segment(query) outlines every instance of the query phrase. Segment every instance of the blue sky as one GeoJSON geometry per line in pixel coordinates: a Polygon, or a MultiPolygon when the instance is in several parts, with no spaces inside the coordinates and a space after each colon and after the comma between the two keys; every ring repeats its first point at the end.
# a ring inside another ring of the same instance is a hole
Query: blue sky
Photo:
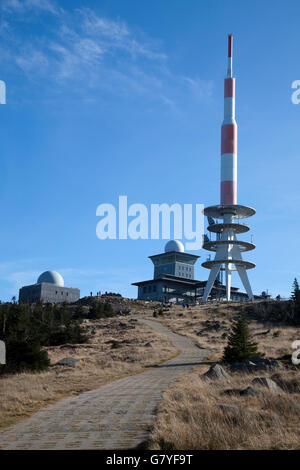
{"type": "MultiPolygon", "coordinates": [[[[299,230],[300,106],[291,103],[292,82],[300,78],[299,28],[300,6],[298,1],[263,1],[137,0],[60,0],[0,0],[0,78],[7,84],[7,104],[0,106],[1,133],[0,186],[1,238],[0,281],[0,299],[6,300],[17,294],[21,286],[34,283],[41,272],[48,269],[58,270],[64,277],[66,286],[80,287],[82,295],[99,290],[117,291],[134,298],[137,290],[130,283],[151,278],[154,270],[148,256],[163,251],[165,240],[99,240],[96,236],[96,207],[102,203],[117,204],[119,195],[128,195],[128,203],[183,203],[211,205],[219,203],[220,129],[223,113],[223,81],[226,71],[226,42],[228,33],[234,33],[234,74],[237,78],[238,166],[238,202],[256,208],[257,214],[249,220],[252,230],[242,238],[249,240],[252,233],[257,249],[245,257],[258,265],[248,274],[256,294],[268,288],[272,295],[289,296],[294,276],[300,277],[299,230]]],[[[208,252],[200,250],[196,273],[197,279],[206,279],[209,272],[200,266],[208,252]]],[[[232,284],[240,285],[236,278],[232,284]]]]}

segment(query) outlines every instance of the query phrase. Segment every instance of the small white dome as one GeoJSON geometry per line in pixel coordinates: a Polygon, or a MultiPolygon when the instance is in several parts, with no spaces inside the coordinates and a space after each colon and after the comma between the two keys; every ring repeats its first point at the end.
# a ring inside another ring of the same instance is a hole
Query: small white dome
{"type": "Polygon", "coordinates": [[[49,283],[54,284],[60,287],[64,287],[64,280],[62,276],[58,273],[55,271],[46,271],[40,275],[37,281],[37,284],[44,283],[49,283]]]}
{"type": "Polygon", "coordinates": [[[184,252],[184,247],[183,243],[177,240],[171,240],[167,242],[165,246],[165,252],[170,252],[174,251],[179,252],[184,252]]]}

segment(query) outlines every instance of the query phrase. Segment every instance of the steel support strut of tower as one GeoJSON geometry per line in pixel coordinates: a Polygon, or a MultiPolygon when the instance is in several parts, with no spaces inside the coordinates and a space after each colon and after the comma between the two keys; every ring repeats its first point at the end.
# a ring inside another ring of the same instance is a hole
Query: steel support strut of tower
{"type": "Polygon", "coordinates": [[[251,243],[238,241],[235,234],[245,232],[250,229],[245,225],[242,231],[240,224],[235,223],[235,219],[249,217],[255,214],[255,210],[249,207],[243,206],[237,204],[237,125],[235,119],[235,79],[232,75],[232,67],[233,35],[228,35],[228,65],[227,76],[224,83],[224,118],[221,131],[221,186],[220,190],[221,196],[220,205],[209,207],[204,210],[204,215],[219,219],[223,219],[223,223],[213,225],[213,231],[220,234],[220,238],[215,244],[211,241],[203,243],[203,248],[212,251],[216,251],[215,260],[203,262],[202,266],[211,270],[206,286],[203,297],[204,302],[208,299],[212,288],[220,270],[225,270],[226,286],[226,301],[231,300],[231,273],[235,270],[237,271],[250,300],[254,298],[246,270],[256,267],[253,263],[243,261],[241,252],[254,249],[256,247],[251,243]]]}

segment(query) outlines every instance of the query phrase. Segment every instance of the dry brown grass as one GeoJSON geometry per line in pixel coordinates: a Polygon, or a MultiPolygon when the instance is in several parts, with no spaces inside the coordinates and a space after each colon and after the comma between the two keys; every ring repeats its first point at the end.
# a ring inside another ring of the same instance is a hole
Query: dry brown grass
{"type": "MultiPolygon", "coordinates": [[[[217,450],[290,449],[300,449],[300,429],[299,425],[300,415],[300,393],[292,395],[284,392],[277,396],[268,390],[256,387],[264,394],[260,397],[244,396],[229,396],[222,393],[227,389],[246,389],[257,375],[245,374],[233,374],[229,383],[202,379],[202,375],[209,367],[200,366],[192,373],[176,381],[170,390],[166,392],[158,411],[157,420],[154,427],[148,447],[153,450],[164,449],[186,450],[191,449],[217,450]],[[225,411],[221,410],[220,405],[228,407],[225,411]]],[[[298,372],[298,383],[300,383],[300,372],[298,372]]],[[[267,375],[262,373],[258,376],[267,375]]]]}
{"type": "MultiPolygon", "coordinates": [[[[257,375],[245,374],[233,374],[230,383],[203,380],[202,375],[210,368],[208,363],[195,368],[192,373],[178,379],[164,395],[150,441],[149,448],[157,449],[300,449],[300,406],[300,371],[282,369],[278,371],[276,380],[283,390],[279,397],[265,389],[260,388],[263,395],[259,397],[229,396],[222,393],[227,389],[245,389],[257,375]],[[219,405],[230,407],[227,411],[220,410],[219,405]]],[[[162,362],[178,353],[166,338],[145,325],[137,323],[135,330],[118,328],[119,321],[128,323],[128,317],[116,319],[100,320],[89,323],[99,327],[91,337],[89,344],[72,347],[48,348],[52,365],[64,357],[74,357],[81,360],[74,368],[53,365],[48,372],[37,374],[21,374],[0,378],[0,428],[9,425],[62,398],[100,387],[104,384],[127,375],[139,373],[146,367],[162,362]],[[119,341],[121,348],[111,349],[112,340],[119,341]],[[150,340],[155,347],[149,349],[144,346],[150,340]]],[[[179,306],[173,306],[163,316],[156,319],[175,332],[188,336],[200,346],[212,350],[210,361],[220,361],[227,338],[223,335],[229,333],[232,320],[239,312],[240,305],[216,305],[197,306],[186,310],[179,306]],[[219,331],[208,331],[200,336],[196,334],[207,327],[206,320],[218,321],[223,325],[219,331]]],[[[298,329],[252,318],[250,322],[251,333],[259,344],[259,350],[269,357],[275,358],[291,353],[291,342],[299,338],[298,329]],[[279,336],[274,335],[275,331],[280,331],[279,336]]],[[[135,300],[130,307],[133,313],[152,319],[155,303],[145,303],[135,300]]],[[[265,372],[258,376],[267,376],[265,372]]]]}
{"type": "MultiPolygon", "coordinates": [[[[206,348],[212,351],[211,359],[218,361],[222,356],[224,348],[227,343],[227,336],[230,332],[233,319],[236,317],[241,309],[241,304],[235,303],[231,304],[220,304],[216,306],[212,305],[194,306],[184,310],[181,306],[173,306],[162,316],[160,316],[156,319],[175,332],[189,337],[197,344],[201,347],[206,348]],[[199,336],[197,334],[206,328],[206,320],[221,322],[222,327],[219,331],[210,330],[199,336]]],[[[299,328],[295,327],[278,324],[253,318],[249,318],[249,324],[250,332],[254,339],[259,345],[259,350],[268,357],[279,358],[292,352],[291,345],[293,341],[299,339],[299,328]],[[279,331],[279,337],[275,334],[279,331]],[[268,334],[263,334],[269,330],[268,334]]]]}
{"type": "MultiPolygon", "coordinates": [[[[300,449],[300,370],[282,367],[276,374],[263,372],[255,375],[244,373],[231,374],[230,383],[204,380],[202,376],[212,364],[207,364],[198,367],[191,373],[177,380],[170,390],[166,392],[159,408],[156,422],[149,443],[149,449],[174,449],[178,450],[199,449],[300,449]],[[263,393],[262,397],[242,396],[229,396],[222,393],[227,389],[246,389],[257,375],[273,377],[283,390],[279,397],[266,389],[260,388],[263,393]],[[220,404],[230,408],[225,412],[219,408],[220,404]]],[[[211,350],[210,361],[216,362],[221,360],[234,317],[240,312],[242,306],[236,304],[230,304],[195,306],[185,310],[180,306],[172,306],[169,311],[156,319],[177,333],[188,336],[199,346],[211,350]],[[221,322],[222,328],[217,331],[210,330],[199,336],[196,335],[207,327],[207,320],[221,322]]],[[[291,342],[299,338],[299,328],[268,322],[252,316],[249,320],[250,333],[259,346],[259,351],[265,353],[266,357],[278,358],[292,353],[291,342]]]]}
{"type": "Polygon", "coordinates": [[[88,344],[46,348],[52,365],[48,371],[40,373],[24,373],[0,377],[0,429],[18,421],[42,408],[63,398],[97,388],[107,383],[125,376],[142,372],[147,367],[163,362],[176,355],[178,351],[166,337],[140,322],[134,323],[135,329],[130,329],[119,327],[120,321],[132,325],[127,319],[121,318],[92,321],[85,325],[92,325],[96,327],[95,334],[90,334],[90,340],[88,344]],[[81,360],[75,367],[59,366],[54,363],[65,357],[73,357],[81,360]],[[117,341],[121,347],[113,350],[111,341],[117,341]],[[144,347],[149,340],[153,343],[153,347],[144,347]]]}

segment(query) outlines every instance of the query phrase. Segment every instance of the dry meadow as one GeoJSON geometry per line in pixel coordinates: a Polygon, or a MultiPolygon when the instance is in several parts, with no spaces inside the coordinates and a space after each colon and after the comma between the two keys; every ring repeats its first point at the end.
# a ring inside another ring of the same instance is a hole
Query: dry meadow
{"type": "Polygon", "coordinates": [[[16,422],[30,415],[38,410],[63,398],[97,388],[107,383],[129,375],[140,373],[147,367],[151,367],[168,359],[175,356],[178,352],[167,338],[141,322],[130,322],[127,318],[122,317],[102,320],[95,320],[84,323],[85,327],[89,333],[89,340],[88,344],[58,346],[45,348],[48,352],[51,363],[49,370],[41,373],[24,373],[0,377],[0,429],[16,422]],[[78,363],[73,367],[56,365],[59,360],[67,357],[79,359],[78,363]],[[126,324],[126,327],[120,327],[120,322],[126,324]],[[152,346],[144,346],[151,341],[152,346]]]}
{"type": "MultiPolygon", "coordinates": [[[[177,380],[165,394],[162,402],[159,407],[157,419],[148,445],[149,449],[178,450],[196,449],[209,450],[231,450],[300,449],[300,373],[293,374],[293,378],[281,373],[281,381],[285,380],[286,388],[280,394],[276,394],[262,387],[254,386],[261,392],[261,396],[234,396],[225,394],[227,389],[245,390],[257,375],[249,374],[233,374],[228,382],[204,379],[203,375],[207,370],[209,365],[197,367],[195,371],[177,380]],[[298,384],[298,392],[291,392],[292,386],[296,379],[298,384]]],[[[259,376],[269,376],[261,372],[259,376]]]]}
{"type": "MultiPolygon", "coordinates": [[[[212,364],[221,361],[233,321],[245,306],[237,303],[227,304],[208,304],[185,309],[181,306],[162,306],[153,302],[132,301],[123,299],[135,317],[158,321],[177,333],[191,338],[195,344],[210,351],[208,360],[188,374],[178,378],[165,393],[157,411],[157,418],[147,445],[150,450],[220,449],[300,449],[300,370],[288,360],[292,352],[291,343],[300,339],[299,328],[272,321],[257,315],[248,315],[251,336],[259,344],[259,351],[269,358],[282,360],[279,370],[255,373],[231,372],[228,380],[211,380],[203,377],[212,364]],[[252,385],[252,380],[258,377],[271,377],[280,388],[280,393],[276,393],[260,385],[252,385]],[[259,396],[240,395],[239,391],[244,390],[251,385],[259,392],[259,396]],[[234,390],[239,393],[228,394],[228,390],[234,390]]],[[[81,345],[66,345],[46,348],[51,361],[51,367],[47,372],[18,374],[0,378],[0,429],[5,427],[60,399],[96,388],[127,375],[135,374],[175,356],[178,352],[168,339],[141,322],[132,322],[129,317],[118,317],[104,320],[85,321],[84,325],[89,333],[89,343],[81,345]],[[55,365],[59,360],[66,357],[73,357],[80,360],[75,367],[55,365]],[[120,327],[120,322],[128,325],[120,327]],[[150,341],[153,346],[146,346],[150,341]]]]}
{"type": "Polygon", "coordinates": [[[165,394],[159,407],[156,421],[147,447],[151,449],[175,450],[198,449],[230,450],[277,449],[300,449],[300,370],[285,359],[292,354],[291,342],[300,338],[299,328],[256,318],[249,318],[249,325],[252,337],[259,345],[259,350],[267,357],[276,359],[285,357],[279,370],[252,373],[238,372],[229,372],[231,378],[227,381],[207,379],[203,377],[212,364],[221,361],[232,323],[241,309],[238,304],[194,306],[184,310],[181,306],[173,306],[156,319],[177,333],[190,337],[199,347],[208,349],[212,352],[206,363],[195,368],[193,372],[177,379],[165,394]],[[270,377],[281,387],[280,393],[275,393],[264,387],[252,384],[252,380],[258,377],[270,377]],[[242,391],[250,386],[255,387],[261,396],[245,396],[238,394],[228,394],[228,390],[242,391]],[[220,324],[217,329],[212,328],[215,323],[220,324]]]}

